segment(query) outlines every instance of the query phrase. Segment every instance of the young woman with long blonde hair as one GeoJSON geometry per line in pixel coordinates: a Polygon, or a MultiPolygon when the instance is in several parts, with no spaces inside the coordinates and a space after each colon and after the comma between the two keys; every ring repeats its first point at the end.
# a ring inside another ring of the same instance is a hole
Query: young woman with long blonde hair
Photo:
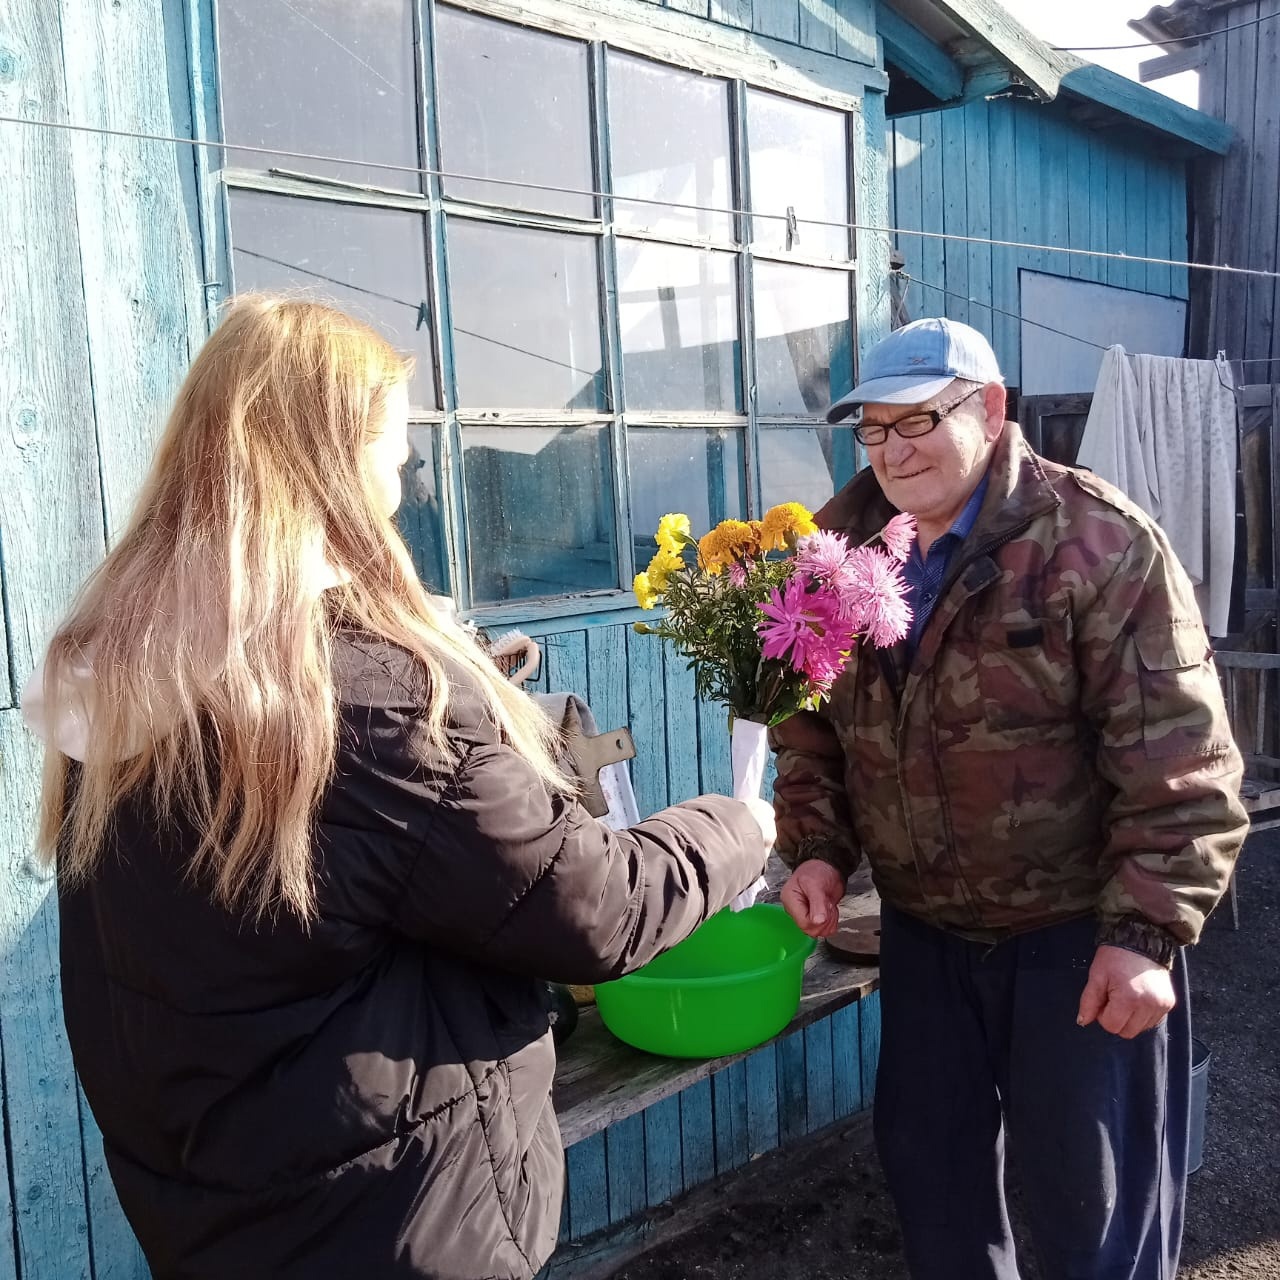
{"type": "Polygon", "coordinates": [[[553,1249],[559,1220],[563,1158],[549,1096],[554,1059],[538,979],[593,982],[623,974],[681,939],[757,877],[773,832],[769,806],[703,796],[616,834],[587,816],[558,767],[556,733],[532,701],[508,683],[467,633],[430,602],[392,520],[407,452],[407,363],[369,327],[318,303],[250,296],[235,301],[189,370],[127,531],[86,585],[23,698],[28,721],[48,744],[41,845],[58,867],[65,1016],[76,1066],[101,1131],[113,1182],[156,1277],[532,1277],[553,1249]]]}

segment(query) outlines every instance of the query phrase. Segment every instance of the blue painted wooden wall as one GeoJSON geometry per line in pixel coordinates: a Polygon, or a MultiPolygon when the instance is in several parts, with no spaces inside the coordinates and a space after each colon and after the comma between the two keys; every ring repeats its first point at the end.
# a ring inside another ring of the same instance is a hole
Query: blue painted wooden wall
{"type": "MultiPolygon", "coordinates": [[[[890,124],[891,215],[897,227],[944,233],[1187,260],[1187,162],[1153,154],[1150,146],[1120,131],[1090,129],[1067,117],[1061,107],[1014,100],[992,100],[896,120],[890,124]]],[[[1019,270],[1028,269],[1185,300],[1189,288],[1185,269],[898,235],[897,243],[914,278],[907,297],[910,316],[944,315],[979,327],[992,341],[1010,385],[1020,382],[1019,270]],[[995,314],[981,303],[990,303],[1014,315],[995,314]]]]}
{"type": "MultiPolygon", "coordinates": [[[[57,621],[123,524],[173,393],[207,328],[206,302],[220,287],[214,198],[198,184],[205,163],[198,152],[177,145],[0,125],[0,375],[0,646],[0,1078],[4,1117],[0,1139],[0,1276],[32,1280],[140,1280],[147,1272],[109,1184],[99,1137],[71,1069],[58,992],[56,911],[50,876],[31,855],[40,770],[39,750],[21,724],[16,698],[57,621]]],[[[208,21],[208,0],[10,0],[0,7],[0,114],[180,137],[200,130],[206,106],[207,35],[188,28],[208,21]]],[[[678,1113],[683,1143],[679,1171],[655,1140],[630,1149],[653,1153],[631,1201],[616,1178],[611,1217],[738,1162],[756,1149],[862,1103],[861,1056],[825,1083],[828,1064],[854,1043],[857,1011],[804,1031],[801,1044],[769,1050],[630,1124],[656,1136],[678,1113]],[[782,1080],[783,1102],[770,1120],[766,1099],[782,1080]],[[794,1094],[795,1066],[802,1063],[805,1088],[794,1094]]],[[[584,693],[604,725],[629,724],[642,748],[634,773],[642,810],[729,784],[723,715],[696,706],[683,664],[620,624],[547,635],[545,684],[584,693]]],[[[668,0],[670,7],[734,28],[867,64],[877,59],[872,0],[668,0]]],[[[860,123],[859,209],[875,222],[888,215],[883,98],[870,93],[860,123]]],[[[887,327],[886,244],[878,237],[860,248],[859,317],[863,348],[887,327]]],[[[618,1160],[628,1159],[625,1131],[610,1140],[618,1160]]],[[[581,1235],[593,1220],[581,1210],[568,1229],[581,1235]]]]}

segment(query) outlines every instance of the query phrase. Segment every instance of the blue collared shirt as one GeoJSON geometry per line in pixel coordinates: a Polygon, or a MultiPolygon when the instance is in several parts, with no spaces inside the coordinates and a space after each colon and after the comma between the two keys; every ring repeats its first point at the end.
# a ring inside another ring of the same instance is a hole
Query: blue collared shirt
{"type": "Polygon", "coordinates": [[[948,531],[933,542],[926,556],[921,555],[918,542],[913,542],[908,560],[902,569],[908,588],[907,600],[914,613],[906,644],[909,653],[913,653],[919,638],[936,605],[939,591],[955,551],[971,531],[987,491],[989,474],[985,475],[948,531]]]}

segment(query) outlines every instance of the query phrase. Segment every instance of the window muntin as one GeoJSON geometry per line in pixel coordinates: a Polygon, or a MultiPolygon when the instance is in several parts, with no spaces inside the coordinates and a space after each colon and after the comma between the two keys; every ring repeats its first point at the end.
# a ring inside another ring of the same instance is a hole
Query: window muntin
{"type": "MultiPolygon", "coordinates": [[[[304,288],[366,317],[418,358],[415,429],[430,441],[432,486],[401,517],[421,572],[435,590],[447,577],[463,608],[560,595],[623,592],[648,555],[655,517],[684,505],[697,525],[735,514],[748,516],[778,498],[819,499],[843,477],[844,436],[822,424],[822,411],[851,384],[853,340],[851,236],[839,223],[852,223],[848,115],[734,81],[702,76],[629,52],[483,16],[435,1],[421,4],[422,40],[397,43],[433,54],[413,69],[418,85],[400,132],[383,130],[377,142],[405,150],[410,135],[436,176],[389,183],[385,171],[357,195],[341,184],[360,176],[308,162],[303,176],[276,173],[266,158],[230,158],[231,218],[236,288],[304,288]],[[382,228],[421,227],[416,249],[382,228]],[[377,269],[353,265],[371,245],[377,269]],[[509,109],[517,88],[529,109],[509,109]],[[577,523],[558,518],[572,505],[577,523]]],[[[269,121],[271,79],[224,76],[224,91],[269,121]]],[[[337,0],[264,0],[316,18],[337,0]]],[[[224,65],[244,55],[244,31],[219,50],[224,65]]],[[[323,106],[302,120],[323,130],[323,106]]],[[[221,7],[248,10],[247,0],[215,0],[221,7]]],[[[289,95],[288,77],[276,77],[274,92],[289,95]]],[[[324,134],[315,151],[338,150],[324,134]]]]}

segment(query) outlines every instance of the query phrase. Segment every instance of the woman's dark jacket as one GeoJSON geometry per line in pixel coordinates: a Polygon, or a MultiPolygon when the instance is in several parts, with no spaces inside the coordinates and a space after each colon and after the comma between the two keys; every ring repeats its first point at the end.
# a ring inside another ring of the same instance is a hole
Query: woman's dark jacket
{"type": "Polygon", "coordinates": [[[184,875],[197,835],[182,823],[160,826],[142,800],[121,806],[99,871],[87,886],[60,892],[63,998],[74,1060],[102,1134],[111,1175],[157,1280],[531,1277],[555,1247],[564,1161],[550,1095],[555,1059],[538,978],[587,983],[618,977],[687,935],[759,874],[760,834],[745,805],[710,796],[672,807],[624,833],[612,833],[570,799],[552,798],[523,758],[503,742],[460,677],[453,681],[449,734],[457,758],[431,766],[415,747],[427,688],[406,653],[379,641],[343,634],[334,657],[341,722],[337,773],[323,801],[316,842],[320,914],[308,929],[286,912],[270,924],[222,909],[184,875]]]}

